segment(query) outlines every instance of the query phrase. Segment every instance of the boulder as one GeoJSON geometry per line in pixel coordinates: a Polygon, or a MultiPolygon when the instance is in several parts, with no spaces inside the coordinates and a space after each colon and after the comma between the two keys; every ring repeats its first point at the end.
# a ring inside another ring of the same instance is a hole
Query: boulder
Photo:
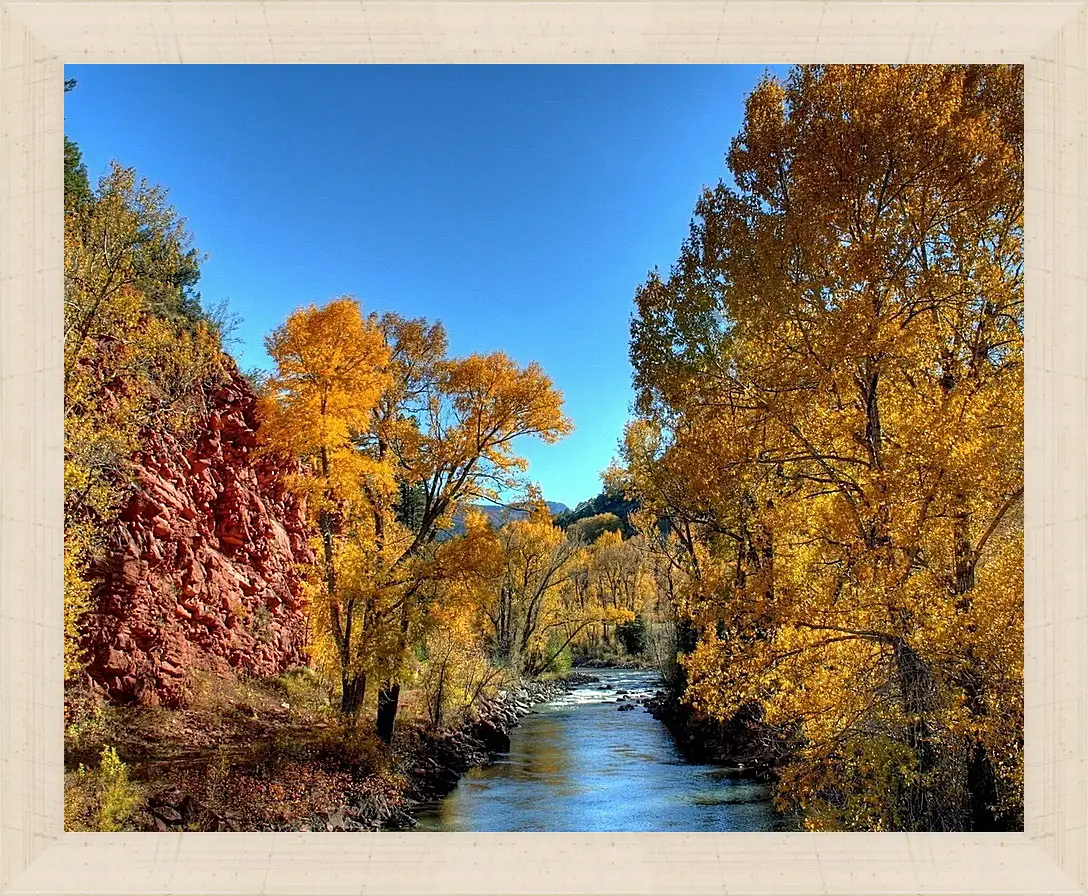
{"type": "Polygon", "coordinates": [[[169,806],[162,806],[154,807],[150,810],[154,816],[170,824],[180,824],[182,821],[182,817],[179,811],[169,806]]]}
{"type": "Polygon", "coordinates": [[[342,809],[338,809],[328,814],[327,823],[327,830],[331,832],[343,832],[347,830],[348,822],[342,809]]]}
{"type": "Polygon", "coordinates": [[[489,720],[483,719],[473,726],[472,733],[482,744],[485,749],[491,752],[508,752],[510,748],[510,738],[504,730],[489,720]]]}

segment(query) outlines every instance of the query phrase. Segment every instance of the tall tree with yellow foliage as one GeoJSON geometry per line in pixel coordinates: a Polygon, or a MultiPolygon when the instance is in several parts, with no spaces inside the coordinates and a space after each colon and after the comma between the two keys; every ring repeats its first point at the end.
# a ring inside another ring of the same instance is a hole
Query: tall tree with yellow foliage
{"type": "Polygon", "coordinates": [[[377,729],[383,740],[390,740],[399,703],[400,680],[424,618],[425,609],[445,571],[435,548],[436,537],[464,499],[495,496],[497,489],[515,487],[526,462],[514,452],[514,440],[527,435],[554,442],[572,429],[561,410],[562,398],[536,363],[521,369],[502,352],[449,359],[442,326],[392,315],[363,317],[356,300],[343,298],[325,307],[299,310],[268,341],[268,351],[278,367],[269,381],[265,403],[267,447],[302,459],[305,471],[301,480],[323,540],[325,610],[317,609],[317,652],[330,645],[342,674],[344,712],[354,714],[362,704],[368,675],[379,678],[377,729]]]}
{"type": "Polygon", "coordinates": [[[495,657],[501,663],[516,670],[529,668],[546,657],[542,656],[548,633],[570,621],[564,596],[565,589],[584,563],[584,552],[578,543],[568,540],[562,530],[553,524],[547,507],[539,503],[526,518],[509,522],[495,534],[503,560],[501,571],[493,582],[487,615],[492,631],[495,657]]]}
{"type": "Polygon", "coordinates": [[[689,699],[704,711],[723,718],[752,703],[794,740],[795,762],[781,775],[781,800],[804,809],[810,826],[867,829],[957,829],[1015,825],[1022,811],[1023,183],[1023,69],[1003,66],[802,66],[784,82],[767,77],[748,98],[744,126],[727,156],[734,183],[704,191],[682,255],[666,279],[654,274],[638,292],[631,347],[641,415],[625,439],[629,472],[645,505],[665,517],[691,563],[683,610],[700,626],[699,644],[686,660],[689,699]]]}
{"type": "Polygon", "coordinates": [[[320,583],[312,592],[311,621],[318,650],[331,647],[341,682],[341,710],[350,715],[357,711],[365,694],[373,654],[377,654],[374,619],[380,597],[371,586],[371,573],[381,551],[372,536],[372,503],[387,500],[395,485],[390,469],[358,448],[360,434],[368,431],[378,402],[390,385],[389,351],[380,329],[364,319],[356,301],[342,298],[319,308],[313,306],[296,311],[266,339],[266,347],[277,368],[266,384],[262,404],[261,438],[274,450],[298,459],[302,469],[291,481],[296,491],[305,497],[307,510],[320,538],[320,583]]]}
{"type": "Polygon", "coordinates": [[[620,531],[604,532],[593,544],[588,563],[589,581],[603,612],[601,624],[605,643],[611,645],[610,625],[614,627],[639,615],[648,598],[651,584],[651,571],[647,558],[643,537],[624,539],[620,531]]]}

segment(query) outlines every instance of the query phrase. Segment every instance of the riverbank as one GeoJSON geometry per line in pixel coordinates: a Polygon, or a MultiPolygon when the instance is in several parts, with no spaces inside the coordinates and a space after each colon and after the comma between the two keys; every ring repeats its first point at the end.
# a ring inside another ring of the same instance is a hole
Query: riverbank
{"type": "MultiPolygon", "coordinates": [[[[662,681],[663,689],[643,703],[653,716],[668,729],[683,757],[691,762],[716,764],[724,767],[737,779],[772,784],[776,779],[775,770],[786,754],[786,745],[751,713],[743,713],[726,723],[705,717],[697,712],[662,681]]],[[[586,671],[611,669],[657,671],[657,666],[651,659],[637,655],[616,655],[604,657],[581,657],[571,669],[586,671]]]]}
{"type": "Polygon", "coordinates": [[[787,754],[787,745],[752,712],[742,712],[727,722],[721,722],[700,714],[671,690],[650,700],[646,706],[656,719],[669,731],[682,755],[691,762],[718,764],[728,771],[733,778],[769,784],[777,780],[776,770],[787,754]]]}
{"type": "Polygon", "coordinates": [[[573,672],[598,669],[625,669],[651,671],[656,671],[656,666],[652,661],[640,656],[623,655],[604,658],[588,657],[578,659],[571,667],[573,672]]]}
{"type": "MultiPolygon", "coordinates": [[[[716,764],[728,769],[734,778],[771,784],[775,779],[775,769],[785,754],[785,746],[753,713],[743,713],[726,723],[702,716],[662,679],[662,688],[643,703],[653,716],[668,730],[684,758],[691,762],[716,764]]],[[[657,665],[650,659],[637,655],[613,655],[604,657],[583,657],[576,660],[572,670],[628,670],[657,671],[657,665]]]]}
{"type": "Polygon", "coordinates": [[[392,795],[365,786],[346,796],[345,804],[332,813],[319,814],[291,830],[368,831],[409,829],[415,826],[414,812],[419,805],[441,799],[455,788],[463,775],[473,768],[487,765],[510,748],[510,733],[523,717],[533,712],[536,705],[555,699],[575,686],[593,680],[592,676],[574,673],[562,679],[522,682],[479,702],[471,719],[455,729],[435,733],[415,725],[402,731],[394,752],[395,778],[402,786],[392,795]]]}
{"type": "Polygon", "coordinates": [[[401,744],[404,750],[401,767],[408,784],[404,792],[408,801],[407,818],[384,819],[371,817],[365,820],[373,829],[412,827],[411,813],[418,805],[442,798],[454,789],[462,776],[472,768],[486,765],[510,749],[510,733],[523,717],[533,712],[537,705],[557,698],[577,686],[596,680],[594,676],[573,672],[561,679],[522,682],[480,702],[473,719],[454,730],[436,734],[417,729],[415,740],[401,744]]]}
{"type": "Polygon", "coordinates": [[[515,683],[478,703],[468,720],[452,731],[430,732],[412,712],[410,697],[390,750],[379,743],[363,721],[356,729],[345,728],[335,711],[332,696],[314,675],[303,668],[272,680],[206,678],[185,710],[111,705],[87,693],[67,707],[65,746],[65,823],[68,830],[224,831],[375,830],[411,828],[415,806],[448,793],[469,768],[488,763],[509,747],[509,731],[536,706],[591,678],[578,672],[564,679],[515,683]]]}

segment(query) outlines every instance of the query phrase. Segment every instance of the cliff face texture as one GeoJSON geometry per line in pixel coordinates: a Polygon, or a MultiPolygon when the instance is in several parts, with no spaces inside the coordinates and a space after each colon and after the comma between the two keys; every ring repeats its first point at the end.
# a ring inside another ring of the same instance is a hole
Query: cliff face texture
{"type": "Polygon", "coordinates": [[[231,381],[212,395],[208,417],[185,446],[169,434],[153,433],[136,459],[136,479],[102,569],[93,611],[84,622],[89,678],[114,700],[175,707],[185,702],[190,674],[197,669],[273,675],[303,661],[304,625],[301,584],[296,563],[313,561],[299,505],[284,489],[285,470],[269,460],[252,457],[256,441],[256,397],[244,379],[232,369],[231,381]]]}

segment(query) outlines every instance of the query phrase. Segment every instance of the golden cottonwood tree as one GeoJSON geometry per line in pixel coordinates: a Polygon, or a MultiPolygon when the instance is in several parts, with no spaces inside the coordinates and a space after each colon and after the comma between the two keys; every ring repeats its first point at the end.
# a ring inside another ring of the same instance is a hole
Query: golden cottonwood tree
{"type": "Polygon", "coordinates": [[[580,618],[572,619],[564,598],[565,589],[584,564],[584,552],[578,543],[568,540],[562,530],[552,523],[550,513],[545,505],[539,503],[526,518],[510,521],[494,534],[503,560],[500,573],[493,582],[486,614],[491,626],[494,656],[502,665],[518,670],[537,671],[534,667],[547,664],[550,659],[546,654],[547,635],[568,623],[585,624],[580,612],[574,613],[580,618]]]}
{"type": "Polygon", "coordinates": [[[412,622],[428,592],[423,585],[434,576],[433,545],[442,525],[466,498],[495,498],[499,490],[516,487],[527,462],[513,451],[516,439],[531,435],[550,443],[567,434],[573,427],[561,412],[562,396],[535,362],[521,368],[505,354],[496,352],[486,355],[474,354],[462,359],[442,359],[434,365],[434,375],[420,380],[420,389],[401,409],[400,414],[411,421],[413,435],[396,454],[401,478],[419,497],[418,514],[408,546],[388,568],[392,583],[405,589],[401,607],[396,662],[378,694],[378,735],[387,742],[391,738],[399,701],[400,675],[412,645],[412,622]]]}
{"type": "Polygon", "coordinates": [[[502,352],[449,359],[442,326],[392,315],[363,317],[354,299],[342,299],[323,309],[311,308],[297,312],[269,339],[269,352],[278,368],[270,380],[266,408],[268,446],[307,460],[308,493],[329,503],[314,508],[323,533],[328,530],[332,561],[326,561],[325,595],[338,609],[327,618],[340,669],[346,670],[344,711],[356,713],[365,693],[367,674],[379,677],[378,734],[389,741],[399,705],[400,681],[444,568],[435,550],[436,537],[464,499],[495,496],[496,489],[515,486],[526,463],[512,449],[517,438],[533,435],[551,443],[571,430],[561,410],[562,397],[536,363],[520,368],[502,352]],[[351,577],[343,582],[327,573],[336,569],[336,540],[346,525],[343,559],[351,564],[351,577]],[[343,379],[329,382],[330,370],[347,369],[343,379]],[[340,609],[350,587],[358,592],[340,609]]]}
{"type": "Polygon", "coordinates": [[[767,77],[748,98],[744,126],[727,156],[735,185],[705,190],[690,233],[668,278],[652,275],[638,293],[631,345],[641,419],[627,431],[626,451],[630,474],[645,504],[666,519],[690,573],[680,601],[702,634],[686,663],[691,701],[720,718],[754,703],[793,740],[795,762],[781,773],[780,798],[804,809],[811,827],[953,829],[1016,826],[1022,810],[1023,182],[1023,69],[1003,66],[802,66],[784,82],[767,77]]]}
{"type": "Polygon", "coordinates": [[[556,526],[546,505],[540,500],[531,501],[528,513],[495,529],[484,515],[474,513],[466,521],[466,535],[444,546],[444,556],[464,558],[456,565],[463,569],[476,607],[465,614],[479,620],[490,659],[503,670],[536,675],[551,668],[559,656],[587,630],[602,623],[618,624],[634,618],[621,596],[618,602],[601,600],[592,571],[593,557],[591,549],[556,526]]]}
{"type": "Polygon", "coordinates": [[[620,531],[609,531],[603,533],[592,545],[588,562],[589,582],[601,611],[601,624],[606,645],[611,643],[610,627],[631,620],[641,612],[648,598],[651,584],[651,573],[642,537],[625,540],[620,531]]]}
{"type": "Polygon", "coordinates": [[[506,670],[492,663],[487,612],[491,601],[491,586],[502,574],[505,563],[501,546],[487,516],[478,510],[470,509],[466,515],[464,535],[445,541],[436,547],[436,564],[439,568],[437,593],[427,608],[423,637],[424,659],[421,682],[430,723],[437,730],[447,721],[458,723],[486,690],[503,679],[506,670]]]}
{"type": "Polygon", "coordinates": [[[266,348],[277,369],[265,384],[260,435],[271,449],[299,459],[302,472],[291,480],[296,490],[305,496],[307,510],[320,538],[320,584],[312,591],[311,618],[317,652],[330,647],[341,683],[341,710],[354,714],[365,695],[367,676],[380,654],[374,617],[380,612],[383,596],[376,588],[373,573],[384,547],[374,540],[372,504],[388,501],[395,484],[391,468],[359,449],[360,434],[368,430],[379,401],[390,385],[389,351],[380,329],[364,319],[355,300],[340,299],[320,308],[312,306],[296,311],[266,339],[266,348]]]}

